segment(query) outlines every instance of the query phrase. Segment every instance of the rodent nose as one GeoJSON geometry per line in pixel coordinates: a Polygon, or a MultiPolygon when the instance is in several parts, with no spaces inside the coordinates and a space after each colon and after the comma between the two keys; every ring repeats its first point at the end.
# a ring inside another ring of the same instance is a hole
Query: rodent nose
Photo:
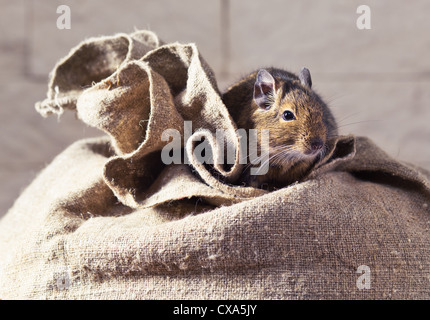
{"type": "Polygon", "coordinates": [[[324,143],[323,143],[322,139],[318,138],[313,138],[310,143],[311,148],[312,152],[320,151],[319,150],[323,148],[324,143]]]}

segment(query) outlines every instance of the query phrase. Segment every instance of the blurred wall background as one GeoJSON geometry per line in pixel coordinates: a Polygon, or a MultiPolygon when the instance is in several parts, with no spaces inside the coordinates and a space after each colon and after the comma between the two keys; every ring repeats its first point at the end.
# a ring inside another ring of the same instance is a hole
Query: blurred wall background
{"type": "Polygon", "coordinates": [[[303,65],[311,70],[315,90],[329,102],[340,124],[341,133],[368,136],[394,157],[430,169],[430,18],[430,1],[422,0],[407,2],[400,0],[365,0],[359,1],[325,0],[278,1],[220,0],[213,1],[193,0],[89,0],[0,0],[0,216],[4,214],[26,185],[60,152],[75,140],[87,137],[101,135],[100,131],[87,127],[67,111],[59,120],[55,117],[44,119],[35,112],[34,103],[45,98],[49,73],[57,61],[85,38],[122,32],[128,33],[137,29],[150,29],[166,42],[175,41],[196,43],[202,54],[215,71],[221,89],[253,70],[263,66],[278,66],[297,73],[303,65]],[[355,24],[358,18],[357,7],[364,4],[371,8],[371,30],[359,30],[355,24]],[[71,10],[71,29],[58,30],[56,23],[59,16],[56,11],[59,5],[68,5],[71,10]]]}

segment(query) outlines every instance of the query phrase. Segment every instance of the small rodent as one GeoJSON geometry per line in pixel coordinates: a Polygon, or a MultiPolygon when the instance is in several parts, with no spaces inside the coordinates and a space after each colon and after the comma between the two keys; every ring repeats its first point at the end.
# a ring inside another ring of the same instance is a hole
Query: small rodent
{"type": "Polygon", "coordinates": [[[304,178],[324,156],[330,146],[330,142],[338,133],[335,118],[330,110],[320,97],[312,89],[312,82],[310,73],[307,68],[302,68],[298,76],[284,70],[273,68],[266,68],[252,73],[228,88],[222,96],[223,101],[236,124],[239,129],[257,129],[257,144],[258,154],[261,154],[260,135],[262,129],[269,129],[269,163],[268,172],[263,175],[250,175],[250,165],[246,166],[240,182],[258,188],[279,188],[291,184],[304,178]]]}

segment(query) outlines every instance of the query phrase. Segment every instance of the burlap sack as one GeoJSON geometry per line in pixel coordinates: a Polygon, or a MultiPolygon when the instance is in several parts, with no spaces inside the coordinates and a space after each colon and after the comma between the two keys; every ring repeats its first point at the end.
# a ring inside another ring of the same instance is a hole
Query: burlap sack
{"type": "Polygon", "coordinates": [[[35,106],[42,115],[61,114],[64,109],[75,109],[80,120],[106,132],[107,136],[78,141],[55,158],[26,189],[0,223],[0,298],[104,299],[430,299],[429,207],[430,187],[428,171],[393,160],[365,137],[340,137],[321,164],[304,181],[272,192],[234,184],[242,169],[237,160],[227,168],[219,162],[222,148],[213,137],[214,129],[225,129],[227,145],[236,150],[239,142],[233,122],[221,100],[213,73],[199,54],[196,45],[164,44],[151,32],[139,31],[129,35],[124,34],[87,40],[71,51],[54,69],[47,98],[35,106]],[[191,138],[184,143],[190,164],[163,165],[159,153],[167,143],[159,138],[166,128],[176,129],[184,137],[184,120],[192,122],[191,138]],[[192,155],[200,137],[205,137],[213,149],[214,165],[200,164],[192,155]]]}

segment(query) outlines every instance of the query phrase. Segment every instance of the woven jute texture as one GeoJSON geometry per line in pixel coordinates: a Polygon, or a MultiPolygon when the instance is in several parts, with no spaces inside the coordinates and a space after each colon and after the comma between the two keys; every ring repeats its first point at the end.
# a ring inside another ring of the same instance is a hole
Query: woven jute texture
{"type": "Polygon", "coordinates": [[[222,101],[214,75],[194,44],[164,43],[151,31],[137,31],[133,33],[89,39],[74,48],[53,70],[46,100],[36,103],[36,109],[44,116],[61,113],[66,109],[74,110],[81,121],[106,132],[102,137],[77,141],[56,157],[23,192],[0,222],[0,299],[430,299],[430,185],[427,171],[391,158],[366,137],[343,136],[338,138],[320,165],[302,181],[275,191],[270,191],[234,184],[243,169],[237,158],[230,166],[223,166],[220,160],[221,148],[238,150],[239,140],[234,123],[222,101]],[[186,138],[181,144],[189,163],[165,165],[161,160],[162,149],[168,142],[160,138],[168,127],[186,138]],[[212,149],[213,165],[202,164],[193,155],[200,141],[208,142],[212,149]],[[219,146],[213,136],[216,129],[225,130],[226,146],[219,146]],[[186,132],[184,121],[192,122],[192,132],[186,132]]]}

